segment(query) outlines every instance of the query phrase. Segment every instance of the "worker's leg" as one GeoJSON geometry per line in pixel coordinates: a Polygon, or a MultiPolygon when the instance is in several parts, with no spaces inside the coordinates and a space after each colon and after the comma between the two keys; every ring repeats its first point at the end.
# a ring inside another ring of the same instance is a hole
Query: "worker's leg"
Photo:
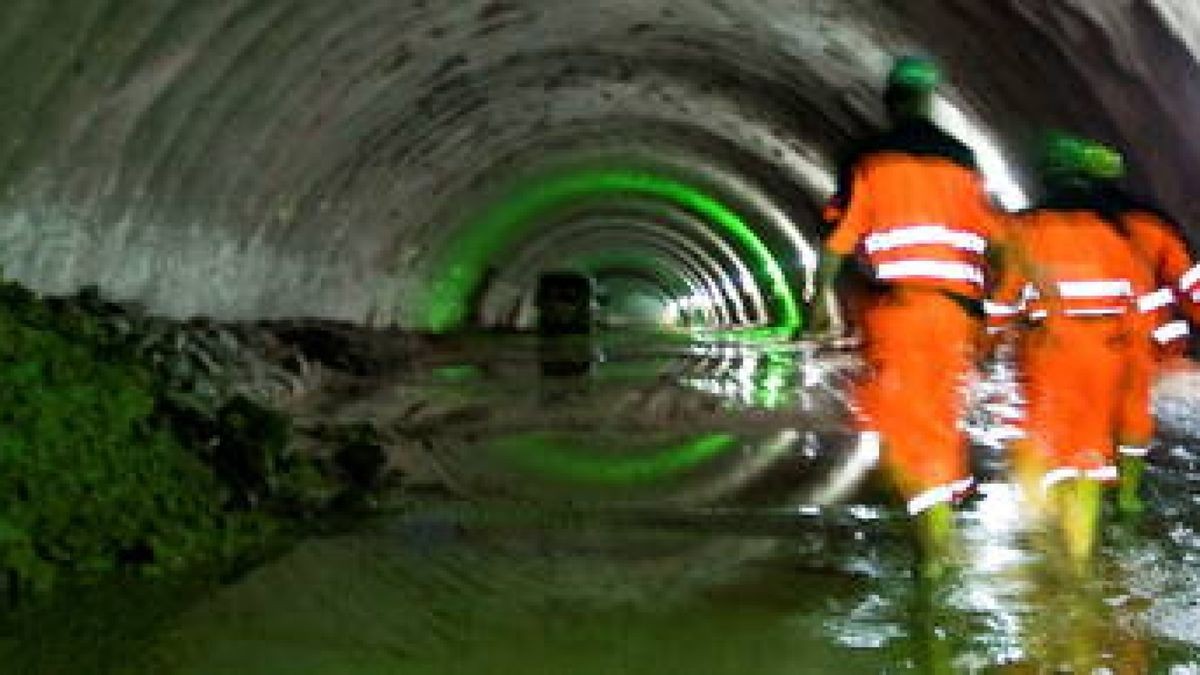
{"type": "Polygon", "coordinates": [[[1119,332],[1106,323],[1066,322],[1029,336],[1021,365],[1027,382],[1028,416],[1028,438],[1016,468],[1030,500],[1045,507],[1039,515],[1048,516],[1062,536],[1066,554],[1076,569],[1085,568],[1095,546],[1100,510],[1100,480],[1116,478],[1113,438],[1123,398],[1124,362],[1128,355],[1119,332]]]}
{"type": "Polygon", "coordinates": [[[905,499],[908,512],[912,515],[922,561],[922,574],[938,575],[951,557],[954,538],[954,521],[950,503],[970,483],[965,446],[957,425],[962,403],[962,386],[970,363],[969,352],[974,343],[976,325],[956,304],[933,293],[929,296],[870,309],[867,319],[867,358],[871,374],[864,393],[871,409],[872,420],[883,439],[883,466],[897,492],[905,499]]]}
{"type": "Polygon", "coordinates": [[[1120,459],[1120,477],[1118,490],[1117,503],[1118,512],[1124,516],[1131,517],[1140,515],[1145,509],[1141,496],[1141,485],[1144,472],[1146,459],[1142,457],[1123,455],[1120,459]]]}
{"type": "Polygon", "coordinates": [[[1024,437],[1014,442],[1010,447],[1011,468],[1016,484],[1020,487],[1025,516],[1033,522],[1040,524],[1052,515],[1053,504],[1048,500],[1045,479],[1048,473],[1057,463],[1052,449],[1063,443],[1056,415],[1063,388],[1069,386],[1068,375],[1060,366],[1060,341],[1042,329],[1036,327],[1024,335],[1019,346],[1019,368],[1023,394],[1027,403],[1024,424],[1024,437]]]}
{"type": "Polygon", "coordinates": [[[1065,544],[1068,557],[1075,571],[1083,573],[1087,570],[1096,544],[1099,525],[1102,487],[1099,481],[1086,478],[1079,478],[1062,482],[1051,488],[1051,498],[1054,502],[1065,544]]]}
{"type": "Polygon", "coordinates": [[[954,663],[954,652],[951,641],[952,635],[945,631],[947,613],[951,611],[943,600],[944,586],[936,576],[924,575],[916,580],[910,619],[909,632],[919,649],[913,653],[919,673],[930,675],[952,675],[958,671],[954,663]]]}
{"type": "Polygon", "coordinates": [[[1054,468],[1047,474],[1064,480],[1053,480],[1052,497],[1067,555],[1073,567],[1081,572],[1086,569],[1095,548],[1098,532],[1103,481],[1112,481],[1118,478],[1114,440],[1125,395],[1122,386],[1127,381],[1128,340],[1116,324],[1090,324],[1085,322],[1063,335],[1063,348],[1057,356],[1060,392],[1055,401],[1056,407],[1049,416],[1050,430],[1047,436],[1053,443],[1054,468]]]}
{"type": "Polygon", "coordinates": [[[1011,467],[1015,484],[1019,487],[1024,516],[1032,522],[1041,522],[1046,516],[1050,507],[1046,499],[1046,492],[1043,485],[1043,478],[1048,471],[1049,461],[1044,455],[1042,448],[1035,438],[1028,437],[1029,433],[1027,430],[1027,437],[1016,441],[1010,447],[1011,467]]]}
{"type": "Polygon", "coordinates": [[[920,573],[924,578],[931,579],[943,576],[947,566],[953,560],[955,552],[954,548],[955,534],[954,516],[950,503],[942,502],[931,507],[914,517],[914,523],[921,554],[920,573]]]}
{"type": "Polygon", "coordinates": [[[1117,498],[1118,512],[1126,516],[1135,516],[1145,510],[1140,494],[1141,479],[1145,466],[1145,460],[1154,431],[1150,393],[1156,364],[1150,341],[1148,337],[1130,345],[1125,366],[1125,376],[1118,422],[1117,442],[1120,455],[1119,461],[1120,477],[1117,498]]]}

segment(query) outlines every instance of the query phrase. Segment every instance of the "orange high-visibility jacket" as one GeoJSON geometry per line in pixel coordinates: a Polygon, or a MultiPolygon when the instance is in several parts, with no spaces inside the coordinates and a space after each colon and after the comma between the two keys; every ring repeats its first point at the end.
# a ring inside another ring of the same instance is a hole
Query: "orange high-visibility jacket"
{"type": "Polygon", "coordinates": [[[996,232],[995,220],[969,150],[927,122],[914,122],[859,155],[848,170],[852,190],[842,219],[826,243],[827,249],[842,255],[857,254],[871,279],[883,285],[943,290],[973,299],[983,298],[988,284],[987,252],[996,232]],[[853,199],[859,192],[869,195],[869,199],[853,199]]]}
{"type": "Polygon", "coordinates": [[[1131,240],[1153,275],[1157,290],[1142,301],[1141,310],[1155,312],[1156,318],[1153,327],[1153,337],[1158,344],[1165,345],[1178,340],[1185,340],[1191,334],[1187,322],[1177,318],[1175,310],[1179,310],[1194,323],[1200,320],[1200,267],[1195,263],[1186,243],[1170,221],[1149,208],[1130,207],[1122,215],[1131,240]]]}
{"type": "Polygon", "coordinates": [[[986,306],[989,317],[1005,319],[1022,314],[1033,323],[1059,318],[1127,317],[1132,321],[1145,321],[1139,308],[1148,305],[1153,283],[1149,271],[1131,241],[1095,211],[1039,209],[1013,216],[1007,237],[1018,253],[1016,257],[1022,264],[1009,265],[991,302],[986,306]]]}

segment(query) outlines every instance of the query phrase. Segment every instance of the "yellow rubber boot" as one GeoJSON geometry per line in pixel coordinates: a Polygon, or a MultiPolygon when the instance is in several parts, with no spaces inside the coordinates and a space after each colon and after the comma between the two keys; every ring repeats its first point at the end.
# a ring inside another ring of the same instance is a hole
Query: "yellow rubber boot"
{"type": "Polygon", "coordinates": [[[1042,486],[1042,481],[1047,469],[1046,461],[1032,448],[1028,441],[1021,441],[1013,445],[1012,460],[1013,479],[1020,489],[1022,497],[1022,507],[1025,517],[1034,523],[1042,523],[1049,516],[1052,505],[1049,501],[1042,486]]]}
{"type": "Polygon", "coordinates": [[[1075,571],[1082,573],[1087,571],[1096,544],[1101,504],[1101,486],[1098,481],[1087,479],[1079,479],[1064,482],[1053,489],[1053,499],[1057,505],[1057,509],[1069,559],[1075,571]]]}

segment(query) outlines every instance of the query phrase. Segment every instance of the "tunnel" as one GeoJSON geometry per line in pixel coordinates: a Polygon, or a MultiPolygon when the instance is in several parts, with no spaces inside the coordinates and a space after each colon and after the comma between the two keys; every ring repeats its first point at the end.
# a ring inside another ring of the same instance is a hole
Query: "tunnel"
{"type": "MultiPolygon", "coordinates": [[[[42,299],[95,294],[139,316],[104,320],[154,334],[132,342],[176,353],[186,367],[159,358],[171,387],[199,372],[246,374],[255,384],[229,390],[282,409],[315,457],[365,485],[379,465],[421,478],[416,511],[366,518],[368,530],[311,537],[242,578],[194,593],[160,642],[175,666],[147,666],[146,672],[296,672],[364,673],[449,663],[457,645],[461,672],[989,672],[1065,648],[1049,639],[1079,619],[1094,640],[1078,648],[1115,673],[1199,671],[1194,559],[1200,554],[1195,478],[1199,379],[1181,374],[1157,390],[1165,459],[1150,545],[1109,553],[1099,584],[1111,595],[1054,604],[1061,589],[1044,588],[1034,601],[1005,585],[968,578],[955,597],[913,611],[900,542],[903,525],[865,482],[879,451],[852,439],[844,410],[856,357],[844,348],[795,340],[807,326],[825,225],[821,210],[835,190],[839,166],[860,139],[887,125],[880,90],[896,56],[926,56],[944,70],[933,120],[973,149],[995,208],[1015,213],[1038,201],[1033,148],[1047,129],[1065,129],[1119,147],[1128,165],[1124,186],[1161,206],[1200,245],[1194,178],[1200,174],[1200,6],[1188,0],[362,0],[6,0],[0,6],[0,275],[42,299]],[[584,346],[553,353],[583,363],[573,377],[547,377],[537,336],[539,278],[564,271],[590,279],[596,332],[584,346]],[[542,620],[545,611],[582,618],[575,628],[542,620]],[[545,644],[526,655],[511,645],[543,635],[545,644]],[[571,510],[563,526],[540,500],[571,510]],[[748,655],[759,644],[779,659],[748,655]]],[[[1022,553],[992,527],[1012,515],[990,497],[974,516],[978,571],[1022,553]]],[[[23,641],[76,609],[62,603],[16,618],[23,641]]],[[[31,672],[67,672],[63,661],[0,641],[31,672]]],[[[276,420],[237,397],[220,414],[269,426],[276,420]]],[[[89,612],[165,610],[101,595],[89,612]]],[[[195,426],[197,387],[169,408],[195,426]]],[[[88,641],[66,632],[54,643],[71,655],[88,641]]],[[[233,465],[216,440],[202,440],[214,461],[233,465]]],[[[0,573],[5,569],[6,522],[0,510],[0,573]]],[[[124,548],[121,567],[146,552],[124,548]]]]}
{"type": "Polygon", "coordinates": [[[1040,129],[1068,127],[1126,149],[1134,184],[1187,224],[1197,216],[1188,183],[1196,142],[1184,111],[1197,95],[1190,11],[1184,3],[1142,2],[1110,8],[1084,3],[974,3],[680,2],[602,3],[587,7],[518,2],[400,3],[354,2],[336,9],[313,3],[41,3],[28,0],[6,6],[2,261],[8,275],[43,292],[63,292],[89,284],[167,315],[248,318],[312,316],[417,330],[452,331],[479,317],[497,325],[517,319],[511,303],[529,291],[531,266],[596,267],[600,258],[626,257],[606,272],[616,292],[637,277],[666,302],[704,304],[702,323],[722,328],[798,325],[820,236],[819,206],[832,190],[835,167],[851,140],[882,123],[876,89],[894,54],[930,55],[948,66],[943,118],[976,147],[997,200],[1016,209],[1026,200],[1028,142],[1040,129]]]}

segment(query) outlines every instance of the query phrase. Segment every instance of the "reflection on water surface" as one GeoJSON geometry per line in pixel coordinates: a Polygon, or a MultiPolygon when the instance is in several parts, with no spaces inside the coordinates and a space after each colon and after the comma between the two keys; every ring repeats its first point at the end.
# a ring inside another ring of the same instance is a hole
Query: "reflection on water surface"
{"type": "Polygon", "coordinates": [[[854,360],[844,353],[776,343],[626,341],[595,346],[603,354],[577,377],[541,377],[534,346],[518,342],[462,363],[436,363],[404,388],[494,411],[463,421],[426,449],[458,497],[431,500],[338,537],[310,539],[270,564],[183,607],[138,590],[109,603],[78,603],[97,620],[68,622],[74,635],[57,636],[53,616],[30,616],[0,653],[29,672],[55,672],[38,650],[70,651],[78,673],[101,661],[122,667],[94,672],[327,674],[422,673],[734,674],[863,673],[1200,673],[1200,439],[1188,435],[1200,419],[1200,387],[1168,382],[1158,404],[1171,416],[1149,487],[1152,514],[1137,524],[1110,523],[1095,570],[1085,578],[1068,574],[1041,534],[1026,527],[1014,494],[995,469],[1003,458],[981,448],[987,485],[961,513],[963,544],[959,569],[939,585],[917,583],[902,513],[871,485],[870,460],[845,427],[842,392],[854,360]],[[90,650],[77,631],[102,641],[107,631],[138,634],[125,655],[90,650]],[[156,618],[129,628],[133,613],[156,618]]]}

